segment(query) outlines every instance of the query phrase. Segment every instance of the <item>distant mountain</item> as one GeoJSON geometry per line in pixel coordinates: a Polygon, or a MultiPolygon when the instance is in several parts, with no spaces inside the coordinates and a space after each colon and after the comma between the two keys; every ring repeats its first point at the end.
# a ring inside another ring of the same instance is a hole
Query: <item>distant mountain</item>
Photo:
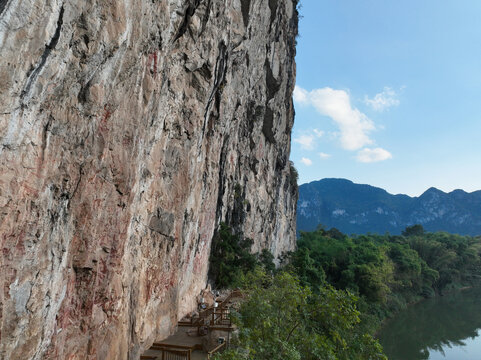
{"type": "Polygon", "coordinates": [[[469,193],[462,190],[455,190],[449,193],[444,192],[435,188],[431,188],[418,197],[412,197],[405,195],[393,195],[380,188],[367,185],[356,184],[346,179],[324,179],[299,186],[299,197],[297,209],[297,231],[313,231],[319,223],[329,228],[334,227],[347,234],[382,233],[400,234],[405,227],[415,224],[422,224],[426,231],[444,231],[466,235],[481,235],[481,191],[469,193]]]}

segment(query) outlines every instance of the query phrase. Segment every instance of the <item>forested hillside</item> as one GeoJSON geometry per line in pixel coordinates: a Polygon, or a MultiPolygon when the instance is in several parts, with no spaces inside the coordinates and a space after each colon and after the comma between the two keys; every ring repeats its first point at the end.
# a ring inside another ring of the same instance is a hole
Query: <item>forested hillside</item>
{"type": "Polygon", "coordinates": [[[481,235],[481,191],[469,193],[459,190],[446,193],[435,188],[430,188],[418,197],[412,197],[405,195],[393,195],[382,189],[368,185],[356,184],[346,179],[324,179],[299,186],[299,194],[297,218],[297,231],[313,231],[321,223],[329,227],[334,227],[348,234],[383,233],[400,234],[405,227],[415,224],[422,224],[424,228],[430,231],[444,231],[466,235],[481,235]]]}

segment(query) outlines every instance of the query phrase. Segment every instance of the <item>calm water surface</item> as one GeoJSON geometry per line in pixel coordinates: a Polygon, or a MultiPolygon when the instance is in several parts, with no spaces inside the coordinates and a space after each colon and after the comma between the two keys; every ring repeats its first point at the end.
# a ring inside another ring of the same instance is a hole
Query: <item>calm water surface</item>
{"type": "Polygon", "coordinates": [[[390,360],[481,360],[481,288],[474,288],[423,301],[408,308],[386,324],[379,334],[379,339],[387,355],[390,360]]]}

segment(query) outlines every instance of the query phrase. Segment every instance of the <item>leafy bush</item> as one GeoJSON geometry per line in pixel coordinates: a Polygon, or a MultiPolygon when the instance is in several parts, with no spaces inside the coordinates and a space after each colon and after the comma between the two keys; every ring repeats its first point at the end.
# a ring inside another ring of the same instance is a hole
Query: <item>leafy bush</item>
{"type": "Polygon", "coordinates": [[[225,288],[237,286],[242,275],[245,273],[254,269],[258,262],[256,256],[250,252],[254,240],[247,238],[242,238],[232,233],[232,230],[225,223],[221,223],[219,229],[213,237],[210,257],[209,278],[213,280],[216,285],[221,288],[225,288]]]}
{"type": "Polygon", "coordinates": [[[291,161],[289,161],[290,178],[288,179],[290,180],[291,188],[296,190],[297,192],[298,184],[298,177],[299,177],[297,169],[295,167],[293,162],[291,161]]]}
{"type": "Polygon", "coordinates": [[[303,286],[295,275],[282,270],[272,277],[260,268],[244,277],[244,288],[247,298],[242,304],[236,320],[239,327],[239,336],[234,348],[216,357],[217,360],[238,359],[274,360],[329,359],[386,359],[379,344],[368,334],[358,332],[359,314],[356,308],[356,297],[347,291],[337,290],[328,285],[321,287],[316,294],[307,286],[303,286]]]}
{"type": "Polygon", "coordinates": [[[270,251],[266,249],[263,249],[259,255],[259,264],[264,268],[266,272],[271,273],[275,272],[275,268],[274,257],[270,251]]]}

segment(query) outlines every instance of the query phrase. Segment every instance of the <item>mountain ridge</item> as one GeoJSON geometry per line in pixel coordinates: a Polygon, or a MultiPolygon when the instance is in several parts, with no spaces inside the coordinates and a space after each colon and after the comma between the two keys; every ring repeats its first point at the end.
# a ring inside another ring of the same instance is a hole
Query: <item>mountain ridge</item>
{"type": "Polygon", "coordinates": [[[414,197],[404,194],[391,194],[384,189],[366,184],[357,184],[349,180],[340,178],[326,178],[305,184],[299,185],[299,198],[298,202],[297,227],[298,232],[314,230],[319,223],[329,227],[335,227],[344,232],[358,234],[370,232],[400,234],[404,227],[419,223],[429,231],[444,231],[468,235],[481,235],[481,190],[467,192],[461,189],[456,189],[450,192],[445,192],[434,187],[429,188],[419,196],[414,197]]]}

